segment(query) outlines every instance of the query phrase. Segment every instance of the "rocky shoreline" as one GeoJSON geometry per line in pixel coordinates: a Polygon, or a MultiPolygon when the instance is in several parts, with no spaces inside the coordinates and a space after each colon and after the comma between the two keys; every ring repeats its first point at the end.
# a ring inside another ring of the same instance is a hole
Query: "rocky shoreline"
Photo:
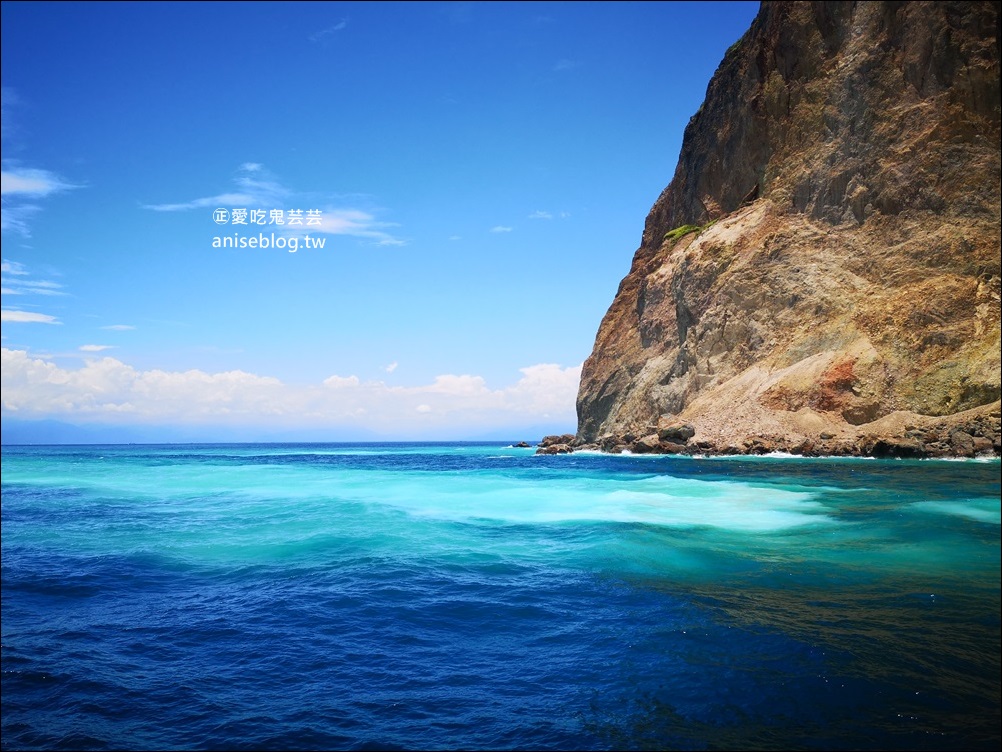
{"type": "Polygon", "coordinates": [[[846,437],[823,432],[815,437],[791,437],[776,435],[752,435],[739,440],[723,441],[700,437],[695,426],[690,423],[662,420],[657,427],[637,433],[605,434],[595,442],[587,442],[572,434],[546,436],[538,443],[536,455],[565,454],[585,450],[612,453],[698,455],[757,455],[781,453],[811,457],[950,458],[999,457],[1002,453],[1002,415],[995,413],[957,421],[940,421],[923,425],[918,421],[904,424],[904,431],[897,435],[867,433],[846,437]]]}
{"type": "Polygon", "coordinates": [[[548,438],[540,447],[646,453],[752,454],[782,452],[812,456],[961,457],[999,454],[1000,324],[1002,293],[998,3],[764,2],[749,31],[725,54],[685,132],[675,174],[648,214],[638,249],[599,328],[592,352],[582,365],[575,437],[548,438]]]}

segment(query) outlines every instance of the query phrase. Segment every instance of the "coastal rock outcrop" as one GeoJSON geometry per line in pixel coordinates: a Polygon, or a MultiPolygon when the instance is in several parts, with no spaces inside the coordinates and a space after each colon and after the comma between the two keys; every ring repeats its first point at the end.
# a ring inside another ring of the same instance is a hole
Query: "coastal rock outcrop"
{"type": "Polygon", "coordinates": [[[806,453],[859,453],[890,456],[998,452],[997,426],[1000,409],[1000,175],[999,3],[985,2],[764,2],[750,29],[727,53],[708,87],[704,103],[687,125],[675,176],[651,209],[632,265],[599,329],[593,352],[584,364],[578,398],[577,445],[662,452],[664,443],[694,451],[746,451],[769,446],[806,453]],[[956,426],[985,424],[973,434],[956,426]]]}

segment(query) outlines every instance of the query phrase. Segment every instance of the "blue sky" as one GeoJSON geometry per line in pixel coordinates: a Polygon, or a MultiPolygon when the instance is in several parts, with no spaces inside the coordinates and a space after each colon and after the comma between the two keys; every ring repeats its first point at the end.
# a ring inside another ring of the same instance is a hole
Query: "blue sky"
{"type": "Polygon", "coordinates": [[[267,3],[2,3],[3,169],[3,422],[46,420],[141,429],[143,438],[463,439],[490,436],[534,439],[524,431],[573,431],[577,375],[640,239],[646,214],[674,172],[684,129],[725,51],[749,26],[759,3],[267,3]],[[285,248],[213,248],[214,238],[262,236],[287,244],[285,248]],[[266,225],[215,223],[213,211],[260,211],[266,225]],[[315,211],[320,225],[289,226],[293,210],[315,211]],[[323,248],[304,248],[306,234],[323,248]]]}

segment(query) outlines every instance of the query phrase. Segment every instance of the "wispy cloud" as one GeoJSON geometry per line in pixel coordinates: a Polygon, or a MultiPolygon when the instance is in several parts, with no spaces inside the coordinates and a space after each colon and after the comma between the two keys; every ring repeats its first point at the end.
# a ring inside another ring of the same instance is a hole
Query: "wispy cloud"
{"type": "MultiPolygon", "coordinates": [[[[34,279],[27,266],[19,262],[4,259],[0,264],[1,278],[0,292],[4,296],[28,296],[35,295],[48,296],[65,295],[60,284],[49,280],[34,279]]],[[[0,321],[7,323],[28,323],[63,324],[56,316],[18,308],[6,307],[0,313],[0,321]]]]}
{"type": "MultiPolygon", "coordinates": [[[[58,295],[64,295],[66,294],[60,291],[43,289],[39,290],[5,286],[1,286],[0,289],[0,294],[7,296],[12,295],[14,296],[28,294],[39,294],[55,296],[58,295]]],[[[4,284],[6,285],[6,280],[4,284]]]]}
{"type": "Polygon", "coordinates": [[[230,207],[235,206],[243,208],[250,207],[281,208],[292,193],[279,184],[259,163],[245,162],[238,169],[233,181],[237,190],[177,203],[145,204],[143,208],[163,212],[187,211],[200,208],[230,207]]]}
{"type": "Polygon", "coordinates": [[[102,351],[115,348],[115,346],[107,345],[88,344],[86,345],[81,345],[78,349],[83,352],[102,352],[102,351]]]}
{"type": "Polygon", "coordinates": [[[45,314],[14,309],[2,309],[0,312],[0,321],[10,323],[32,323],[61,324],[57,317],[45,314]]]}
{"type": "Polygon", "coordinates": [[[0,87],[0,138],[7,139],[13,135],[14,128],[12,124],[14,120],[12,114],[13,109],[20,103],[20,99],[14,90],[8,87],[0,87]]]}
{"type": "Polygon", "coordinates": [[[30,237],[30,226],[31,218],[41,210],[40,206],[32,204],[24,204],[14,205],[4,199],[0,208],[0,231],[9,231],[16,232],[24,237],[30,237]]]}
{"type": "Polygon", "coordinates": [[[509,233],[513,231],[514,227],[498,225],[493,227],[489,231],[492,233],[509,233]]]}
{"type": "Polygon", "coordinates": [[[55,192],[75,187],[50,171],[38,169],[14,167],[0,171],[0,194],[5,196],[17,194],[27,195],[33,197],[43,197],[55,192]]]}
{"type": "Polygon", "coordinates": [[[552,70],[556,72],[567,71],[576,68],[582,64],[578,61],[564,58],[559,60],[553,65],[552,70]]]}
{"type": "Polygon", "coordinates": [[[541,210],[537,210],[528,215],[528,219],[543,220],[551,220],[555,218],[558,218],[562,220],[571,217],[570,213],[565,211],[561,211],[555,214],[549,211],[541,210]]]}
{"type": "Polygon", "coordinates": [[[4,259],[0,268],[1,273],[0,282],[3,295],[29,295],[60,296],[68,294],[62,290],[62,284],[49,280],[32,279],[30,273],[24,264],[4,259]]]}
{"type": "Polygon", "coordinates": [[[104,330],[115,331],[129,331],[134,330],[138,327],[132,325],[116,324],[112,325],[103,326],[100,328],[104,330]]]}
{"type": "Polygon", "coordinates": [[[49,281],[36,281],[2,278],[2,294],[9,295],[27,295],[34,294],[52,296],[61,296],[67,294],[60,289],[62,286],[57,283],[49,281]]]}
{"type": "Polygon", "coordinates": [[[319,42],[345,29],[348,25],[348,18],[342,18],[336,23],[319,31],[310,34],[308,38],[312,42],[319,42]]]}
{"type": "Polygon", "coordinates": [[[395,361],[385,366],[384,370],[388,373],[392,373],[396,370],[398,366],[398,362],[395,361]]]}
{"type": "Polygon", "coordinates": [[[407,241],[396,236],[389,230],[397,225],[377,219],[376,210],[345,206],[332,196],[300,193],[286,187],[260,163],[246,162],[239,167],[233,181],[236,190],[177,203],[145,204],[143,208],[161,212],[178,212],[196,209],[262,209],[268,212],[272,210],[298,210],[302,213],[301,224],[269,224],[270,228],[294,235],[315,233],[352,236],[368,240],[379,246],[406,246],[407,241]],[[320,214],[312,218],[305,215],[312,210],[320,214]]]}
{"type": "MultiPolygon", "coordinates": [[[[59,192],[78,187],[52,171],[23,165],[19,161],[4,159],[0,165],[0,231],[11,231],[30,238],[30,219],[42,209],[39,205],[33,202],[59,192]]],[[[9,154],[16,129],[11,124],[15,119],[12,113],[22,101],[13,89],[2,87],[0,94],[0,134],[5,152],[9,154]]]]}
{"type": "Polygon", "coordinates": [[[6,161],[0,171],[0,230],[13,231],[30,238],[30,218],[41,210],[41,206],[30,201],[46,197],[52,194],[77,187],[54,173],[46,170],[22,167],[6,161]]]}
{"type": "Polygon", "coordinates": [[[406,246],[407,241],[393,236],[387,229],[398,226],[393,223],[379,221],[371,210],[349,209],[328,206],[322,210],[318,225],[313,227],[303,226],[294,229],[300,233],[317,233],[353,236],[372,240],[377,246],[406,246]]]}

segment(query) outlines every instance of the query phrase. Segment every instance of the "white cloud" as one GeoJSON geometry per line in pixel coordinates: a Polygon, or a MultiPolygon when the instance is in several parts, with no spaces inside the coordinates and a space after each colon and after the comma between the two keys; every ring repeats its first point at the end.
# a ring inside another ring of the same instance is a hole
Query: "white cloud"
{"type": "Polygon", "coordinates": [[[564,368],[556,364],[538,364],[520,369],[523,376],[516,384],[507,390],[507,397],[512,403],[520,405],[522,410],[542,414],[558,414],[565,410],[568,400],[573,407],[576,400],[582,365],[564,368]]]}
{"type": "Polygon", "coordinates": [[[0,279],[3,295],[31,295],[58,296],[67,295],[62,290],[62,284],[49,280],[43,280],[31,279],[31,274],[24,264],[8,260],[2,260],[2,275],[0,279]]]}
{"type": "Polygon", "coordinates": [[[396,370],[398,366],[398,362],[395,361],[385,366],[384,370],[388,373],[392,373],[396,370]]]}
{"type": "Polygon", "coordinates": [[[553,218],[553,215],[549,212],[537,210],[532,213],[527,217],[530,219],[544,219],[549,220],[553,218]]]}
{"type": "Polygon", "coordinates": [[[390,223],[378,222],[372,213],[365,210],[336,208],[329,206],[321,210],[320,222],[319,226],[310,227],[302,226],[302,232],[317,232],[335,235],[349,235],[374,239],[381,245],[404,245],[405,241],[395,239],[381,228],[396,226],[390,223]]]}
{"type": "Polygon", "coordinates": [[[61,296],[67,294],[60,289],[63,286],[58,283],[44,280],[37,281],[3,278],[2,284],[12,286],[3,288],[3,294],[18,295],[26,295],[35,294],[49,296],[61,296]]]}
{"type": "Polygon", "coordinates": [[[489,391],[483,378],[479,376],[463,375],[441,375],[436,377],[432,384],[425,387],[418,387],[417,389],[431,393],[447,394],[457,396],[471,396],[485,394],[489,391]]]}
{"type": "Polygon", "coordinates": [[[76,418],[150,424],[188,424],[265,425],[284,428],[349,427],[394,436],[477,435],[486,429],[535,424],[545,419],[571,426],[575,421],[575,401],[581,366],[566,368],[553,364],[540,364],[521,369],[521,379],[508,387],[491,390],[481,376],[444,374],[435,378],[432,383],[414,386],[390,386],[380,381],[362,381],[356,376],[331,376],[320,384],[302,386],[286,385],[277,379],[239,371],[208,373],[197,370],[170,372],[159,370],[140,371],[110,356],[89,360],[76,369],[62,368],[47,358],[28,355],[27,351],[2,348],[2,401],[4,414],[27,418],[76,418]]]}
{"type": "Polygon", "coordinates": [[[105,345],[88,344],[79,347],[79,350],[83,352],[100,352],[109,349],[114,349],[115,346],[105,345]]]}
{"type": "Polygon", "coordinates": [[[5,204],[0,208],[0,231],[14,231],[25,237],[30,237],[30,223],[31,217],[41,211],[41,207],[33,204],[24,204],[13,206],[5,204]]]}
{"type": "Polygon", "coordinates": [[[30,237],[30,218],[41,211],[41,207],[33,203],[26,203],[26,200],[43,198],[54,193],[78,187],[67,182],[54,173],[46,170],[13,166],[8,163],[0,172],[0,193],[3,197],[3,202],[0,208],[0,230],[17,232],[25,237],[30,237]]]}
{"type": "Polygon", "coordinates": [[[0,271],[4,274],[23,276],[28,275],[29,273],[24,265],[18,262],[11,261],[4,259],[0,265],[0,271]]]}
{"type": "Polygon", "coordinates": [[[44,314],[13,309],[3,309],[0,313],[0,321],[12,323],[35,323],[58,324],[63,323],[53,316],[44,314]]]}
{"type": "Polygon", "coordinates": [[[334,389],[354,387],[359,386],[360,382],[357,376],[341,377],[336,375],[332,375],[323,381],[324,385],[334,389]]]}
{"type": "MultiPolygon", "coordinates": [[[[31,202],[58,192],[78,187],[70,183],[55,173],[47,170],[24,166],[13,160],[4,160],[0,168],[0,230],[17,232],[24,237],[30,237],[30,219],[40,211],[41,207],[31,202]]],[[[0,137],[4,142],[4,150],[7,154],[16,128],[11,125],[14,120],[12,110],[16,110],[21,101],[14,90],[7,87],[0,87],[0,137]]]]}
{"type": "Polygon", "coordinates": [[[105,330],[116,331],[129,331],[134,330],[138,327],[131,325],[117,324],[115,325],[102,326],[101,329],[105,330]]]}
{"type": "Polygon", "coordinates": [[[507,226],[498,225],[491,228],[490,231],[492,233],[508,233],[513,231],[513,227],[507,226]]]}
{"type": "Polygon", "coordinates": [[[178,203],[143,205],[146,209],[164,212],[186,211],[199,208],[237,207],[244,208],[282,208],[286,199],[291,193],[270,176],[260,163],[246,162],[239,167],[234,182],[238,190],[178,203]]]}
{"type": "Polygon", "coordinates": [[[259,163],[247,162],[241,165],[234,180],[237,190],[177,203],[147,204],[143,208],[161,212],[178,212],[196,209],[235,208],[274,210],[319,210],[319,224],[313,225],[306,221],[301,225],[268,225],[272,229],[293,235],[316,234],[344,235],[367,239],[380,246],[404,246],[408,242],[388,232],[395,224],[378,220],[375,211],[340,205],[329,196],[298,193],[284,186],[259,163]]]}
{"type": "Polygon", "coordinates": [[[53,173],[45,170],[26,168],[13,168],[0,171],[0,195],[7,196],[17,194],[22,194],[34,197],[43,197],[55,192],[76,187],[68,183],[53,173]]]}
{"type": "Polygon", "coordinates": [[[47,360],[29,357],[25,351],[3,348],[2,353],[2,405],[5,413],[26,416],[43,414],[65,416],[88,416],[106,418],[128,415],[149,419],[171,419],[187,417],[197,421],[200,417],[254,414],[265,419],[269,413],[269,399],[282,385],[277,379],[256,376],[239,371],[210,374],[195,370],[185,372],[139,371],[111,357],[87,361],[84,366],[75,370],[64,369],[47,360]]]}
{"type": "Polygon", "coordinates": [[[198,208],[213,208],[233,206],[244,207],[258,207],[263,203],[258,197],[245,193],[224,193],[218,195],[196,199],[187,202],[170,204],[142,205],[147,209],[164,212],[185,211],[198,208]]]}
{"type": "Polygon", "coordinates": [[[308,37],[310,41],[315,42],[320,41],[326,37],[334,34],[345,29],[348,25],[348,21],[346,18],[342,18],[336,23],[330,26],[312,34],[308,37]]]}

